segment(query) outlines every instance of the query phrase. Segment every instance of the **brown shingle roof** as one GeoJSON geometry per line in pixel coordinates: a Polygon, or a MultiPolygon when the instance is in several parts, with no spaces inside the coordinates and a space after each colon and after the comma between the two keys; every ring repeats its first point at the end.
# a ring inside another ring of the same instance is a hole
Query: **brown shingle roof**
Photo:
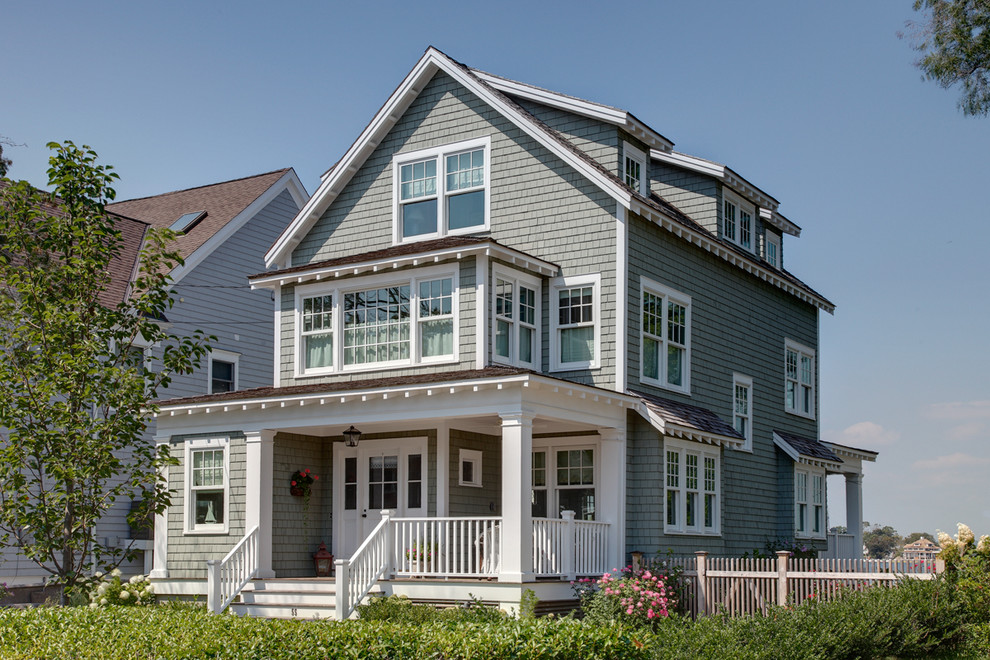
{"type": "Polygon", "coordinates": [[[828,461],[842,464],[842,460],[834,453],[817,440],[813,439],[805,438],[784,432],[775,430],[774,433],[792,448],[800,455],[811,459],[828,461]]]}
{"type": "Polygon", "coordinates": [[[168,228],[183,214],[206,210],[207,216],[177,238],[176,243],[182,258],[187,258],[280,179],[289,169],[287,168],[249,177],[148,197],[114,203],[107,206],[108,210],[128,217],[140,219],[154,227],[168,228]]]}
{"type": "Polygon", "coordinates": [[[630,390],[630,394],[640,397],[646,405],[650,409],[669,423],[702,433],[711,434],[744,440],[743,436],[738,433],[732,425],[727,423],[712,411],[696,406],[658,397],[638,391],[630,390]]]}

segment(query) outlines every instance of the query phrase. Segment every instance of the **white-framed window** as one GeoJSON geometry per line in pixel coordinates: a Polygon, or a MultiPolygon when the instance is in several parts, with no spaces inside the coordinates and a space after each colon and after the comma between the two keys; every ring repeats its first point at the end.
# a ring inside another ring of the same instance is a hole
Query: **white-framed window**
{"type": "Polygon", "coordinates": [[[746,439],[742,449],[748,451],[752,451],[753,441],[753,382],[751,378],[740,374],[733,374],[733,423],[735,430],[746,439]]]}
{"type": "Polygon", "coordinates": [[[559,278],[553,281],[551,296],[551,369],[555,371],[571,370],[598,367],[600,338],[600,274],[559,278]]]}
{"type": "Polygon", "coordinates": [[[490,138],[485,137],[429,149],[394,155],[393,160],[393,228],[394,243],[408,242],[448,235],[470,233],[484,230],[489,227],[490,138]]]}
{"type": "Polygon", "coordinates": [[[814,419],[816,411],[815,392],[815,351],[790,340],[785,340],[785,411],[814,419]]]}
{"type": "Polygon", "coordinates": [[[826,523],[825,518],[825,474],[824,470],[812,468],[805,465],[795,469],[795,536],[802,537],[821,538],[825,536],[826,523]]]}
{"type": "Polygon", "coordinates": [[[225,437],[194,439],[186,442],[184,455],[186,488],[185,489],[185,503],[186,533],[227,533],[229,529],[229,439],[225,437]]]}
{"type": "Polygon", "coordinates": [[[691,298],[685,295],[645,278],[641,278],[641,381],[653,385],[686,393],[690,393],[690,350],[691,298]]]}
{"type": "Polygon", "coordinates": [[[644,195],[648,195],[647,160],[644,152],[627,142],[623,142],[623,179],[626,184],[635,191],[644,195]]]}
{"type": "Polygon", "coordinates": [[[723,237],[750,251],[754,251],[755,241],[755,207],[727,189],[723,187],[723,198],[722,231],[723,237]]]}
{"type": "Polygon", "coordinates": [[[559,518],[561,513],[566,510],[574,511],[576,520],[596,520],[597,471],[596,450],[591,446],[547,446],[534,448],[532,455],[532,517],[537,518],[559,518]]]}
{"type": "Polygon", "coordinates": [[[236,391],[238,389],[239,353],[217,349],[213,349],[210,353],[208,368],[209,393],[213,394],[236,391]]]}
{"type": "Polygon", "coordinates": [[[538,368],[541,358],[541,320],[540,307],[541,293],[539,280],[514,271],[496,268],[494,272],[493,301],[494,336],[493,359],[496,362],[534,368],[538,368]]]}
{"type": "Polygon", "coordinates": [[[781,268],[781,261],[780,257],[781,245],[781,237],[770,231],[766,231],[764,242],[764,258],[769,265],[775,268],[781,268]]]}
{"type": "Polygon", "coordinates": [[[672,534],[720,535],[720,456],[718,447],[664,438],[665,520],[664,532],[672,534]]]}
{"type": "Polygon", "coordinates": [[[458,463],[459,467],[458,474],[458,482],[460,486],[482,487],[482,452],[477,450],[465,449],[459,449],[459,454],[458,463]]]}
{"type": "Polygon", "coordinates": [[[321,284],[298,287],[296,291],[296,377],[348,371],[359,371],[421,363],[448,362],[457,360],[458,293],[457,272],[447,267],[436,267],[419,271],[400,279],[393,275],[362,278],[349,285],[342,283],[332,290],[321,284]]]}

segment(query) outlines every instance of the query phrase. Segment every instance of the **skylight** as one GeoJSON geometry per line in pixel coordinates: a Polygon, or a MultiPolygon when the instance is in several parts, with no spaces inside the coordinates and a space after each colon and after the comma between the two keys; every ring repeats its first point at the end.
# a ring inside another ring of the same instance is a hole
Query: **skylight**
{"type": "Polygon", "coordinates": [[[170,227],[170,230],[181,233],[186,231],[207,215],[206,210],[201,210],[184,214],[177,219],[170,227]]]}

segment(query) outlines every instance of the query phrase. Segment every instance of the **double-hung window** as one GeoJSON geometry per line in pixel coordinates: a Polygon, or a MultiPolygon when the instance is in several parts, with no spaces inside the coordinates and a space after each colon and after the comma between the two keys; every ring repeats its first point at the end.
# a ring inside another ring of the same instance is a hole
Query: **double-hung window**
{"type": "Polygon", "coordinates": [[[551,297],[552,342],[552,370],[567,370],[597,367],[599,359],[600,313],[599,295],[600,275],[576,276],[561,278],[554,282],[551,297]]]}
{"type": "Polygon", "coordinates": [[[301,287],[297,292],[297,376],[451,360],[456,358],[457,283],[455,274],[432,269],[413,278],[402,281],[377,279],[378,285],[322,291],[318,287],[301,287]]]}
{"type": "Polygon", "coordinates": [[[635,191],[644,195],[648,194],[646,159],[645,153],[639,149],[626,142],[623,142],[623,179],[626,184],[635,191]]]}
{"type": "Polygon", "coordinates": [[[394,210],[394,239],[396,243],[433,238],[450,234],[470,233],[486,229],[489,225],[489,206],[488,183],[490,176],[489,160],[490,142],[488,137],[415,152],[396,155],[393,160],[394,210]]]}
{"type": "Polygon", "coordinates": [[[228,511],[229,451],[228,438],[214,438],[192,440],[188,441],[185,448],[186,482],[186,531],[194,533],[223,533],[228,531],[227,509],[228,511]]]}
{"type": "Polygon", "coordinates": [[[208,368],[209,393],[214,394],[235,391],[238,387],[238,366],[240,354],[213,348],[210,354],[210,360],[208,368]]]}
{"type": "Polygon", "coordinates": [[[540,286],[537,280],[525,277],[520,273],[512,273],[508,271],[496,270],[494,276],[494,361],[534,368],[540,362],[539,319],[540,286]]]}
{"type": "Polygon", "coordinates": [[[532,515],[536,518],[558,518],[561,511],[570,510],[575,512],[575,518],[579,520],[596,520],[596,479],[595,450],[588,447],[576,447],[558,448],[542,447],[534,449],[532,456],[532,515]]]}
{"type": "Polygon", "coordinates": [[[825,476],[824,471],[809,468],[795,469],[795,536],[820,538],[825,536],[825,476]]]}
{"type": "Polygon", "coordinates": [[[766,230],[764,242],[764,258],[769,265],[775,268],[781,268],[780,252],[781,236],[766,230]]]}
{"type": "Polygon", "coordinates": [[[755,227],[754,223],[755,209],[753,205],[746,202],[727,189],[723,189],[723,202],[722,233],[723,237],[750,251],[754,250],[754,237],[755,227]]]}
{"type": "Polygon", "coordinates": [[[753,386],[751,378],[738,374],[734,374],[733,383],[733,424],[736,431],[745,438],[743,449],[747,451],[752,451],[753,435],[752,426],[753,386]]]}
{"type": "Polygon", "coordinates": [[[786,339],[785,344],[785,411],[811,418],[815,418],[815,352],[811,349],[786,339]]]}
{"type": "Polygon", "coordinates": [[[716,448],[664,438],[665,533],[699,534],[716,535],[720,533],[720,456],[716,448]]]}
{"type": "Polygon", "coordinates": [[[641,380],[646,383],[686,393],[690,391],[690,297],[643,278],[641,282],[642,292],[641,327],[641,380]]]}

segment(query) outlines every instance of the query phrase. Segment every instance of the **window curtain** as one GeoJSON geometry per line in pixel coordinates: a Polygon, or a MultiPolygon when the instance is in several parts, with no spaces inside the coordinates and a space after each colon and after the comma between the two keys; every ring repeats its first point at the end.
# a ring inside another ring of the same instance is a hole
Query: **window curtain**
{"type": "Polygon", "coordinates": [[[332,366],[332,357],[333,349],[332,334],[325,334],[321,335],[312,335],[306,337],[306,368],[313,368],[328,367],[332,366]]]}
{"type": "Polygon", "coordinates": [[[444,319],[422,322],[421,327],[421,352],[423,357],[433,357],[453,354],[453,319],[444,319]]]}
{"type": "Polygon", "coordinates": [[[560,330],[560,363],[583,362],[589,362],[593,359],[594,326],[564,329],[560,330]]]}

